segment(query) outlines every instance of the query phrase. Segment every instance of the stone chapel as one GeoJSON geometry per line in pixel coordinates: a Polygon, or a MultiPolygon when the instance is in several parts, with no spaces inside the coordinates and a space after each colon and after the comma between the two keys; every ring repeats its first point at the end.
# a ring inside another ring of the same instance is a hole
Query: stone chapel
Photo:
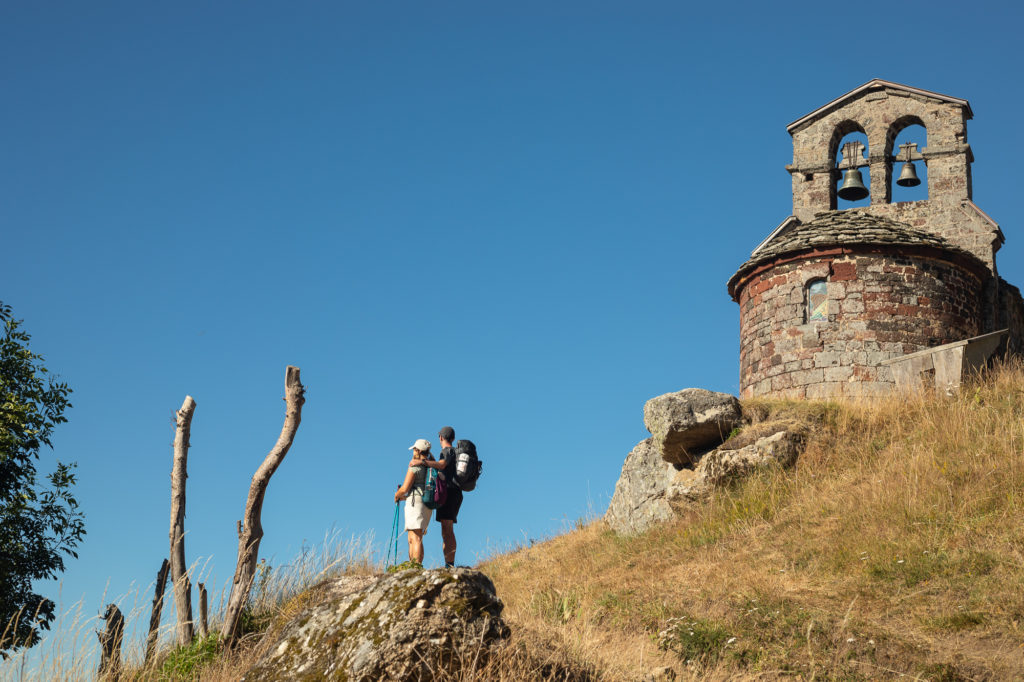
{"type": "Polygon", "coordinates": [[[730,296],[740,305],[740,396],[746,397],[767,395],[816,398],[884,393],[892,390],[908,366],[916,373],[941,371],[950,356],[981,335],[998,341],[1000,351],[1020,352],[1024,347],[1024,303],[1017,288],[999,278],[995,256],[1005,238],[998,224],[972,201],[971,154],[966,125],[973,115],[969,101],[876,78],[794,121],[787,128],[793,139],[793,163],[785,167],[792,177],[793,212],[753,250],[750,257],[727,282],[730,296]],[[893,203],[894,184],[907,187],[919,184],[914,163],[924,165],[927,198],[893,203]],[[894,144],[909,125],[923,128],[927,144],[894,144]],[[869,204],[848,209],[840,203],[865,199],[869,204]],[[868,186],[863,185],[861,169],[867,170],[868,186]]]}

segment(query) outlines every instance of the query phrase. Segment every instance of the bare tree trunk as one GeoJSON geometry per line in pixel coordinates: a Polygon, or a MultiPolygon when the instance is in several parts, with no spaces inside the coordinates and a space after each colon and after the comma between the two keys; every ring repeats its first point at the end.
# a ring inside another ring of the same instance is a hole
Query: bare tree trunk
{"type": "Polygon", "coordinates": [[[100,679],[118,679],[121,671],[121,662],[120,658],[124,627],[124,618],[116,604],[111,603],[107,606],[102,619],[106,621],[106,626],[104,632],[97,632],[101,647],[101,659],[98,672],[100,679]]]}
{"type": "Polygon", "coordinates": [[[221,631],[225,647],[232,647],[237,638],[239,619],[243,608],[247,602],[255,574],[259,547],[263,534],[261,522],[261,513],[265,492],[271,477],[289,450],[300,422],[305,390],[300,381],[300,368],[287,365],[285,385],[286,414],[281,433],[275,445],[253,476],[246,504],[244,521],[238,521],[238,532],[239,542],[236,569],[221,631]]]}
{"type": "Polygon", "coordinates": [[[200,637],[204,639],[208,636],[209,632],[208,623],[208,611],[207,590],[203,583],[198,583],[199,591],[199,608],[200,616],[199,625],[200,637]]]}
{"type": "Polygon", "coordinates": [[[147,640],[144,660],[147,665],[152,662],[155,653],[164,595],[170,566],[168,560],[164,558],[157,577],[147,640]]]}
{"type": "Polygon", "coordinates": [[[192,396],[187,396],[181,408],[176,414],[176,428],[171,483],[170,554],[171,576],[177,614],[177,623],[178,643],[182,646],[188,645],[193,639],[193,628],[191,604],[191,589],[185,561],[184,532],[187,468],[187,456],[190,445],[190,427],[196,404],[192,396]]]}

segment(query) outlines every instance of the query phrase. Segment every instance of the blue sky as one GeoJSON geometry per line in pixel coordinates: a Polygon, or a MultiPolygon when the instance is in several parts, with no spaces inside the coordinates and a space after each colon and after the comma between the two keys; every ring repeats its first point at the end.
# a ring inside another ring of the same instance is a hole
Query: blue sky
{"type": "MultiPolygon", "coordinates": [[[[33,347],[74,388],[73,407],[44,460],[77,461],[88,535],[62,580],[62,603],[82,598],[86,612],[151,581],[168,550],[172,417],[187,393],[197,400],[189,462],[186,551],[189,561],[205,562],[213,585],[229,580],[235,563],[236,534],[250,478],[280,432],[285,365],[299,365],[308,391],[301,428],[265,499],[262,555],[283,564],[333,528],[352,535],[373,531],[382,554],[390,532],[393,502],[413,441],[449,424],[479,445],[485,472],[457,524],[460,563],[474,563],[495,550],[555,534],[578,518],[604,513],[625,455],[645,435],[641,406],[650,397],[688,387],[738,391],[738,314],[724,284],[752,249],[791,212],[788,123],[875,77],[968,99],[973,106],[974,199],[1006,232],[998,269],[1011,283],[1024,284],[1024,237],[1019,199],[1021,8],[1016,3],[862,3],[855,7],[818,3],[709,3],[693,9],[681,3],[180,3],[9,3],[0,9],[0,230],[0,295],[33,336],[33,347]]],[[[432,526],[426,539],[428,565],[441,562],[440,533],[432,526]]]]}

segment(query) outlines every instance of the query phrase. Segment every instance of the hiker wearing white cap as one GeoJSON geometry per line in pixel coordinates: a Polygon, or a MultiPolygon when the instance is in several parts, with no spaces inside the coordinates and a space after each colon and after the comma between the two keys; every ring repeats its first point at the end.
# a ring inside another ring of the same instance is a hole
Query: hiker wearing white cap
{"type": "Polygon", "coordinates": [[[394,498],[396,503],[400,500],[405,499],[405,528],[408,532],[409,559],[422,564],[424,557],[423,539],[430,521],[431,510],[425,506],[422,499],[427,477],[426,461],[430,455],[431,442],[421,438],[416,440],[410,448],[413,452],[413,458],[408,469],[403,483],[396,492],[394,498]]]}
{"type": "Polygon", "coordinates": [[[437,462],[431,459],[424,465],[438,470],[442,472],[449,483],[447,499],[442,506],[437,509],[436,519],[441,524],[442,546],[446,567],[454,567],[456,549],[457,545],[454,528],[463,499],[462,491],[453,483],[455,479],[455,452],[452,445],[455,439],[454,429],[450,426],[445,426],[440,429],[438,435],[442,448],[437,462]]]}

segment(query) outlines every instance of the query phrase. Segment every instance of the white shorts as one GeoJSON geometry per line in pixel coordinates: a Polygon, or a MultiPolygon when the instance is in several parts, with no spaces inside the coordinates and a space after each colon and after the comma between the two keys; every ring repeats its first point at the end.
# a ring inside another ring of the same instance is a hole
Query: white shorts
{"type": "Polygon", "coordinates": [[[405,503],[405,530],[421,530],[425,536],[430,520],[432,510],[426,507],[423,503],[421,495],[414,493],[408,496],[405,503]]]}

